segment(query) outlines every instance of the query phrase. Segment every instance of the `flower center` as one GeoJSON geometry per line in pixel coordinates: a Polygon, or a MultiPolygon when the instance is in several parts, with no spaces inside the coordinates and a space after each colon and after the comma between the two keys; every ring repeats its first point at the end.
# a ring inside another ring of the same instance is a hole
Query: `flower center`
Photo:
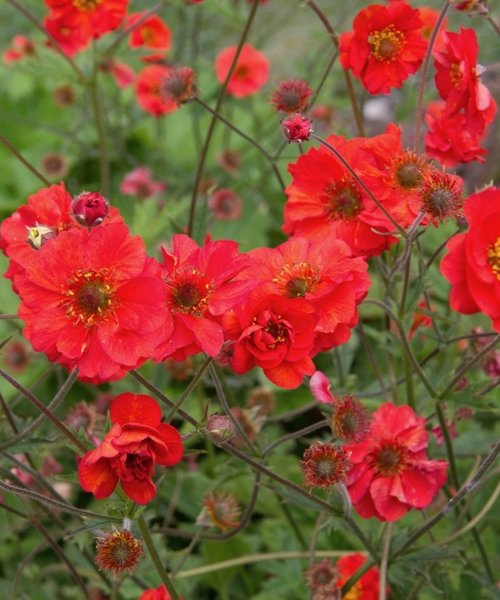
{"type": "Polygon", "coordinates": [[[422,184],[427,165],[424,159],[411,150],[407,150],[403,154],[396,157],[393,161],[394,175],[397,185],[405,189],[414,189],[422,184]]]}
{"type": "Polygon", "coordinates": [[[368,42],[371,49],[371,53],[375,59],[381,62],[392,62],[396,61],[405,43],[405,37],[403,33],[395,28],[393,24],[380,31],[371,32],[368,38],[368,42]]]}
{"type": "Polygon", "coordinates": [[[361,193],[354,182],[346,178],[336,182],[332,183],[328,185],[324,192],[327,202],[327,210],[329,217],[333,220],[350,220],[356,217],[361,210],[362,206],[361,199],[361,193]]]}
{"type": "Polygon", "coordinates": [[[361,600],[363,597],[363,587],[360,581],[359,581],[354,584],[346,594],[342,596],[342,600],[361,600]]]}
{"type": "Polygon", "coordinates": [[[488,249],[487,253],[488,261],[495,276],[500,280],[500,236],[488,249]]]}
{"type": "Polygon", "coordinates": [[[75,273],[72,278],[68,280],[65,294],[67,298],[64,302],[65,304],[68,317],[75,321],[75,324],[82,323],[87,327],[91,327],[100,321],[109,311],[112,305],[113,290],[110,284],[109,274],[107,269],[103,269],[97,272],[95,271],[86,271],[80,270],[75,273]]]}
{"type": "Polygon", "coordinates": [[[303,261],[290,264],[286,264],[279,273],[273,280],[282,293],[291,298],[298,297],[303,297],[314,289],[319,280],[318,269],[312,266],[308,263],[303,261]]]}
{"type": "Polygon", "coordinates": [[[389,443],[384,445],[383,445],[377,453],[375,459],[376,466],[379,472],[383,476],[392,476],[401,472],[406,464],[407,452],[405,448],[394,444],[389,443]]]}
{"type": "Polygon", "coordinates": [[[450,78],[452,85],[457,89],[461,88],[460,87],[461,81],[463,76],[461,67],[459,63],[455,63],[451,65],[450,70],[450,78]]]}
{"type": "Polygon", "coordinates": [[[249,70],[247,66],[245,65],[240,65],[235,68],[234,75],[232,75],[236,78],[241,79],[247,78],[249,74],[249,70]]]}
{"type": "MultiPolygon", "coordinates": [[[[265,334],[264,339],[265,344],[268,349],[273,349],[279,344],[284,343],[288,343],[290,340],[290,335],[286,323],[279,320],[270,320],[264,329],[265,334]]],[[[276,319],[280,319],[279,315],[276,319]]]]}
{"type": "Polygon", "coordinates": [[[167,285],[170,289],[171,300],[174,310],[188,314],[193,314],[196,316],[200,316],[206,312],[210,295],[214,288],[213,281],[200,272],[195,268],[186,268],[178,271],[166,279],[167,285]]]}
{"type": "Polygon", "coordinates": [[[90,12],[95,10],[98,6],[104,2],[104,0],[73,0],[73,6],[78,10],[82,12],[90,12]]]}

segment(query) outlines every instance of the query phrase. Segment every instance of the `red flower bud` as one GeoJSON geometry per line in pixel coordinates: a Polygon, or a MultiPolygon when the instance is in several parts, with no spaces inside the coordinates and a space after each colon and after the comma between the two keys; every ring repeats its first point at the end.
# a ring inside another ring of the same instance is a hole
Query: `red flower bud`
{"type": "Polygon", "coordinates": [[[309,139],[312,132],[313,132],[312,121],[300,113],[297,113],[284,119],[281,123],[283,132],[289,143],[294,142],[300,143],[309,139]]]}
{"type": "Polygon", "coordinates": [[[109,203],[99,192],[84,192],[73,198],[72,208],[73,216],[81,225],[85,225],[89,227],[93,227],[102,223],[104,219],[107,215],[109,210],[109,203]]]}

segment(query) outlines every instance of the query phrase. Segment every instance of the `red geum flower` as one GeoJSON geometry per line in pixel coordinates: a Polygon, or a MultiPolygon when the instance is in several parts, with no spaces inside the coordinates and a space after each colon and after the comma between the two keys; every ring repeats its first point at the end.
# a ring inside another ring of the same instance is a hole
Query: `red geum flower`
{"type": "Polygon", "coordinates": [[[142,167],[138,167],[126,174],[120,185],[120,192],[123,194],[135,196],[141,200],[150,198],[156,194],[166,190],[166,184],[162,182],[157,182],[152,179],[151,170],[149,167],[143,166],[142,167]]]}
{"type": "Polygon", "coordinates": [[[410,149],[402,147],[401,128],[391,123],[387,126],[386,133],[367,139],[366,148],[370,153],[370,158],[359,165],[359,173],[367,184],[374,195],[383,205],[400,226],[404,228],[409,227],[414,221],[422,208],[419,193],[420,186],[430,168],[429,159],[424,155],[420,155],[410,149]]]}
{"type": "Polygon", "coordinates": [[[105,58],[100,62],[99,67],[100,71],[111,74],[114,78],[117,85],[121,88],[127,87],[133,84],[135,80],[135,72],[131,67],[124,63],[118,62],[112,58],[105,58]]]}
{"type": "Polygon", "coordinates": [[[453,310],[466,314],[482,312],[492,319],[494,331],[500,332],[500,188],[491,187],[471,195],[462,207],[469,227],[467,232],[459,234],[449,240],[447,245],[448,253],[443,259],[440,266],[441,273],[451,284],[450,305],[453,310]]]}
{"type": "Polygon", "coordinates": [[[484,15],[488,14],[487,0],[467,0],[454,4],[455,10],[465,11],[473,14],[475,13],[484,15]]]}
{"type": "Polygon", "coordinates": [[[177,110],[178,105],[175,100],[165,98],[161,91],[162,81],[169,75],[171,68],[163,65],[155,64],[145,67],[138,75],[136,81],[136,95],[139,106],[144,110],[154,116],[158,117],[177,110]]]}
{"type": "Polygon", "coordinates": [[[234,343],[230,366],[238,374],[245,373],[255,366],[261,367],[267,378],[280,387],[290,389],[298,387],[305,375],[311,375],[315,370],[311,357],[314,348],[315,330],[318,319],[313,304],[302,298],[291,298],[269,293],[269,289],[265,284],[256,288],[248,298],[224,316],[224,325],[227,335],[234,343]]]}
{"type": "MultiPolygon", "coordinates": [[[[269,61],[263,53],[257,50],[251,45],[247,43],[243,46],[227,88],[228,94],[238,98],[242,98],[255,94],[267,83],[269,76],[269,61]]],[[[215,70],[217,79],[220,83],[224,82],[229,72],[232,63],[237,51],[237,46],[232,46],[221,51],[216,58],[215,65],[215,70]]]]}
{"type": "Polygon", "coordinates": [[[465,122],[470,129],[474,129],[479,133],[483,133],[485,129],[494,119],[496,112],[496,104],[487,87],[481,83],[480,77],[485,68],[477,64],[478,52],[478,42],[474,30],[461,27],[460,33],[446,32],[442,34],[445,44],[444,49],[434,52],[436,73],[435,78],[436,87],[442,99],[446,101],[446,114],[451,117],[455,116],[460,110],[464,111],[465,122]]]}
{"type": "Polygon", "coordinates": [[[208,205],[217,220],[223,221],[232,220],[237,220],[241,215],[243,208],[243,204],[241,199],[233,190],[226,188],[222,188],[215,191],[208,199],[208,205]]]}
{"type": "Polygon", "coordinates": [[[345,69],[351,69],[356,77],[360,78],[365,88],[372,94],[389,93],[391,88],[399,88],[407,78],[418,70],[425,54],[427,43],[421,32],[423,23],[418,9],[411,8],[404,0],[386,5],[371,5],[360,11],[353,21],[353,32],[341,33],[339,46],[341,63],[345,69]]]}
{"type": "MultiPolygon", "coordinates": [[[[134,48],[146,47],[166,52],[170,49],[172,40],[172,35],[169,28],[163,19],[156,15],[152,15],[141,21],[140,25],[136,26],[131,32],[129,38],[129,47],[134,48]]],[[[144,17],[145,11],[141,12],[130,14],[126,22],[126,29],[134,26],[138,21],[144,17]]]]}
{"type": "MultiPolygon", "coordinates": [[[[357,582],[352,586],[347,594],[344,598],[352,598],[352,600],[379,600],[380,578],[380,574],[378,568],[374,566],[365,572],[357,582]]],[[[337,561],[336,565],[339,575],[337,582],[338,587],[341,588],[348,580],[366,561],[367,557],[359,553],[354,553],[342,557],[337,561]]],[[[387,588],[385,597],[389,597],[389,589],[387,588]]]]}
{"type": "Polygon", "coordinates": [[[88,227],[93,227],[102,223],[106,217],[109,211],[109,203],[99,192],[83,192],[74,198],[72,204],[72,213],[77,222],[88,227]]]}
{"type": "MultiPolygon", "coordinates": [[[[432,318],[428,315],[418,311],[415,311],[413,315],[412,323],[408,334],[409,340],[415,335],[416,331],[422,327],[428,327],[432,326],[432,318]]],[[[426,300],[421,300],[417,307],[428,311],[429,309],[426,300]]]]}
{"type": "Polygon", "coordinates": [[[357,305],[364,299],[370,286],[366,261],[358,257],[353,259],[351,249],[343,242],[331,234],[325,236],[322,240],[314,241],[299,237],[293,237],[276,248],[259,248],[249,252],[253,262],[238,278],[258,281],[267,285],[270,293],[289,298],[304,298],[313,305],[318,318],[315,329],[315,340],[314,353],[346,342],[350,336],[350,330],[358,321],[357,305]]]}
{"type": "MultiPolygon", "coordinates": [[[[34,245],[29,243],[29,232],[35,228],[45,232],[45,240],[55,238],[59,232],[74,228],[81,229],[82,227],[75,219],[72,212],[72,196],[66,191],[64,183],[57,185],[52,185],[47,188],[43,188],[28,198],[28,204],[20,207],[0,225],[0,249],[12,260],[4,277],[12,279],[27,266],[37,253],[34,245]]],[[[104,223],[121,223],[122,219],[118,210],[111,206],[104,223]]]]}
{"type": "Polygon", "coordinates": [[[171,252],[162,247],[163,261],[163,275],[166,286],[167,299],[166,308],[172,315],[174,322],[174,332],[171,338],[163,341],[155,352],[155,360],[162,360],[171,357],[177,360],[184,360],[188,356],[204,351],[210,356],[216,356],[220,351],[225,340],[221,323],[222,315],[236,304],[243,300],[253,283],[244,281],[233,282],[234,277],[249,263],[249,257],[238,253],[236,242],[225,240],[212,241],[207,240],[201,248],[185,234],[175,234],[173,238],[173,248],[171,252]]]}
{"type": "Polygon", "coordinates": [[[2,59],[5,64],[9,64],[30,56],[33,56],[36,52],[34,43],[30,39],[23,35],[17,35],[12,38],[11,47],[4,52],[2,56],[2,59]]]}
{"type": "Polygon", "coordinates": [[[281,121],[281,127],[284,134],[289,143],[293,142],[300,143],[309,140],[310,136],[313,131],[313,125],[311,120],[300,113],[295,113],[297,114],[290,115],[281,121]]]}
{"type": "Polygon", "coordinates": [[[160,338],[168,337],[172,330],[172,319],[165,309],[165,288],[160,276],[160,264],[146,256],[144,242],[137,236],[130,236],[128,228],[121,224],[109,224],[89,230],[74,229],[62,232],[54,239],[42,246],[16,280],[22,302],[18,314],[26,323],[23,333],[37,351],[45,352],[51,361],[58,362],[70,368],[79,368],[79,378],[96,383],[119,379],[129,370],[137,367],[150,357],[160,338]]]}
{"type": "MultiPolygon", "coordinates": [[[[171,597],[166,588],[164,584],[163,584],[158,587],[153,589],[149,589],[144,591],[139,598],[139,600],[171,600],[171,597]]],[[[202,0],[192,0],[193,3],[199,2],[202,0]]]]}
{"type": "Polygon", "coordinates": [[[151,396],[129,393],[124,393],[115,397],[110,406],[110,420],[114,424],[100,445],[83,456],[78,465],[78,475],[81,486],[85,491],[90,492],[98,499],[110,497],[119,481],[126,495],[139,504],[148,504],[156,495],[156,487],[152,480],[155,464],[172,467],[182,459],[183,449],[181,436],[175,428],[168,424],[161,422],[162,412],[158,403],[151,396]]]}
{"type": "Polygon", "coordinates": [[[411,407],[405,405],[396,406],[391,403],[385,403],[379,407],[373,416],[370,430],[364,442],[345,444],[344,450],[350,454],[350,459],[353,465],[348,477],[347,486],[354,508],[364,518],[375,517],[382,521],[396,521],[405,515],[411,508],[422,509],[429,505],[436,493],[444,484],[447,478],[447,462],[442,460],[429,460],[426,453],[428,442],[428,435],[425,429],[425,419],[417,416],[411,407]]]}
{"type": "MultiPolygon", "coordinates": [[[[398,240],[390,235],[386,235],[395,228],[386,217],[330,151],[322,146],[318,148],[311,148],[294,163],[290,164],[288,168],[293,177],[292,182],[285,191],[288,197],[284,210],[285,221],[282,229],[287,235],[302,236],[312,240],[320,240],[333,233],[341,240],[347,243],[354,255],[369,257],[379,254],[398,240]]],[[[346,140],[339,136],[330,136],[325,140],[339,151],[355,171],[365,169],[367,164],[375,160],[365,137],[346,140]]]]}
{"type": "Polygon", "coordinates": [[[72,54],[86,47],[91,39],[96,39],[118,27],[125,16],[127,10],[128,0],[45,0],[45,4],[50,8],[50,14],[45,20],[45,27],[68,54],[72,54]]]}
{"type": "MultiPolygon", "coordinates": [[[[426,40],[430,40],[434,27],[439,17],[439,11],[429,7],[419,7],[418,10],[423,23],[422,29],[421,30],[423,35],[426,40]]],[[[447,28],[448,22],[446,18],[441,23],[440,28],[435,39],[433,50],[438,51],[443,48],[444,42],[442,34],[447,28]]]]}
{"type": "Polygon", "coordinates": [[[487,149],[479,147],[485,132],[477,131],[469,126],[463,112],[459,112],[452,116],[447,115],[447,108],[445,102],[432,102],[427,107],[425,118],[428,129],[425,135],[425,142],[426,152],[432,157],[436,159],[445,167],[451,167],[476,160],[484,163],[484,157],[487,153],[487,149]]]}

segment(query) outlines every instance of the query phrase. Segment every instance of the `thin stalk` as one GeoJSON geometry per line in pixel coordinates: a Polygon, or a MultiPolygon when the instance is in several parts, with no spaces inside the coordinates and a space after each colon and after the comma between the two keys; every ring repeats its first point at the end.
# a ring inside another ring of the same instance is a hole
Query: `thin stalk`
{"type": "Polygon", "coordinates": [[[101,189],[104,196],[109,199],[110,189],[110,172],[108,146],[102,106],[98,88],[98,70],[97,57],[94,57],[94,71],[92,79],[87,86],[91,105],[94,117],[99,146],[99,159],[100,179],[101,189]]]}
{"type": "Polygon", "coordinates": [[[207,357],[189,384],[181,395],[178,400],[171,409],[167,416],[166,420],[169,424],[171,422],[178,410],[184,402],[190,395],[201,379],[203,375],[207,369],[210,365],[213,359],[211,357],[207,357]]]}
{"type": "Polygon", "coordinates": [[[368,558],[343,585],[341,589],[342,598],[345,598],[348,592],[367,571],[377,563],[372,559],[368,558]]]}
{"type": "MultiPolygon", "coordinates": [[[[34,406],[49,418],[52,423],[80,450],[85,454],[88,450],[63,422],[59,419],[28,390],[20,384],[7,373],[0,368],[0,375],[22,394],[26,398],[31,401],[34,406]]],[[[75,373],[78,374],[78,370],[74,368],[71,374],[75,373]]]]}
{"type": "Polygon", "coordinates": [[[325,140],[313,133],[309,136],[318,142],[333,153],[338,160],[345,168],[370,198],[387,218],[402,236],[406,236],[406,232],[397,222],[381,203],[377,199],[366,184],[358,175],[341,153],[333,146],[325,140]]]}
{"type": "Polygon", "coordinates": [[[167,0],[163,0],[147,10],[131,25],[123,29],[115,39],[103,52],[103,56],[110,56],[119,46],[123,41],[125,41],[129,34],[142,25],[150,16],[154,15],[163,7],[167,4],[167,0]]]}
{"type": "MultiPolygon", "coordinates": [[[[217,119],[213,114],[212,116],[198,163],[191,198],[188,223],[187,231],[188,235],[192,234],[197,201],[200,185],[208,152],[212,139],[217,119]]],[[[214,110],[215,113],[219,113],[226,94],[227,89],[243,47],[245,43],[259,6],[260,0],[253,0],[252,6],[238,44],[236,52],[226,77],[220,89],[214,110]]]]}
{"type": "Polygon", "coordinates": [[[286,186],[273,157],[254,139],[242,131],[219,113],[214,110],[200,98],[196,97],[195,96],[194,101],[206,110],[211,113],[213,117],[217,119],[252,145],[264,156],[269,163],[278,180],[280,187],[284,190],[286,186]]]}
{"type": "MultiPolygon", "coordinates": [[[[50,181],[43,176],[14,146],[3,134],[0,134],[0,140],[21,163],[46,186],[51,186],[50,181]]],[[[16,315],[10,315],[0,315],[0,319],[17,319],[20,318],[16,315]]]]}
{"type": "Polygon", "coordinates": [[[18,320],[19,318],[20,317],[16,314],[2,313],[4,314],[0,314],[0,320],[18,320]]]}
{"type": "Polygon", "coordinates": [[[452,3],[448,0],[446,0],[440,12],[439,16],[434,25],[423,62],[423,64],[420,75],[421,76],[418,94],[415,127],[415,149],[418,154],[420,150],[420,139],[421,125],[423,120],[424,98],[425,88],[428,71],[433,48],[440,28],[447,12],[452,3]]]}
{"type": "Polygon", "coordinates": [[[451,438],[446,421],[442,405],[440,401],[437,401],[435,405],[435,409],[445,444],[447,456],[450,468],[451,481],[457,490],[460,486],[458,475],[451,438]]]}
{"type": "Polygon", "coordinates": [[[388,523],[385,535],[384,543],[382,553],[382,558],[380,566],[380,575],[379,600],[386,600],[387,573],[388,569],[388,564],[391,542],[393,526],[393,523],[388,523]]]}
{"type": "Polygon", "coordinates": [[[141,514],[138,519],[138,524],[145,542],[147,548],[156,570],[164,584],[172,599],[173,600],[181,600],[159,556],[143,514],[141,514]]]}

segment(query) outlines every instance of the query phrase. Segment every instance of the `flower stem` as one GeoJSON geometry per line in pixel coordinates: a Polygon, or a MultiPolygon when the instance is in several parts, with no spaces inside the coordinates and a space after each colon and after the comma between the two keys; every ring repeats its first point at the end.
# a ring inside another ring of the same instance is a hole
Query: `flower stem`
{"type": "MultiPolygon", "coordinates": [[[[0,134],[0,140],[11,152],[19,161],[41,181],[47,186],[51,185],[49,180],[44,177],[14,146],[3,134],[0,134]]],[[[1,315],[0,318],[5,319],[13,319],[18,318],[17,315],[1,315]]]]}
{"type": "Polygon", "coordinates": [[[145,542],[147,548],[156,570],[170,595],[173,600],[179,600],[179,596],[157,552],[155,545],[143,514],[141,514],[138,519],[138,524],[145,542]]]}
{"type": "Polygon", "coordinates": [[[105,198],[109,198],[110,190],[110,172],[108,148],[104,119],[98,87],[98,70],[97,57],[94,57],[94,71],[92,79],[88,84],[88,90],[93,113],[94,117],[99,146],[99,164],[101,189],[105,198]]]}
{"type": "MultiPolygon", "coordinates": [[[[188,235],[191,236],[193,231],[197,200],[198,194],[206,160],[213,135],[217,119],[213,114],[212,116],[200,156],[195,176],[195,181],[193,186],[189,214],[187,230],[188,235]]],[[[254,0],[246,23],[240,38],[235,55],[232,62],[225,80],[222,84],[216,103],[214,110],[215,113],[219,113],[221,107],[224,100],[229,82],[231,78],[253,22],[258,8],[260,0],[254,0]]]]}
{"type": "Polygon", "coordinates": [[[184,402],[190,395],[199,382],[205,372],[210,365],[213,359],[208,356],[189,384],[179,398],[179,399],[171,409],[167,416],[166,420],[169,424],[171,422],[178,410],[184,402]]]}

